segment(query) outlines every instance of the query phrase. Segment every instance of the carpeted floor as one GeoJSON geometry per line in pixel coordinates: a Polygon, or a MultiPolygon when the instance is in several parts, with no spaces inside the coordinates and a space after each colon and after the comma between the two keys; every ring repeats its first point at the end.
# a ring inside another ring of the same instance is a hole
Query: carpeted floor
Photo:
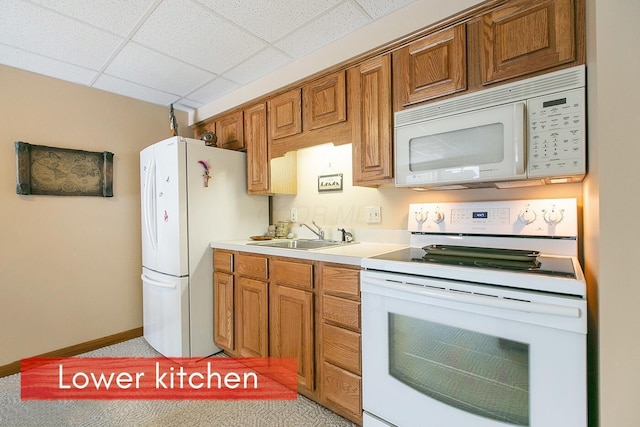
{"type": "MultiPolygon", "coordinates": [[[[287,426],[355,426],[354,424],[327,409],[300,395],[296,401],[163,401],[151,400],[145,401],[135,400],[113,401],[20,401],[20,374],[0,378],[0,426],[142,426],[146,427],[157,426],[287,426]]],[[[158,353],[141,337],[84,354],[81,356],[106,357],[157,357],[158,353]]]]}

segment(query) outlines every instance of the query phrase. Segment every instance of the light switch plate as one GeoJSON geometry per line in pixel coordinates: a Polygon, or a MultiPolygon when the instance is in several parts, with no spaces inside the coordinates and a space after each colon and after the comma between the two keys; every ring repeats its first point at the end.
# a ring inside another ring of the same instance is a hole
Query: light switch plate
{"type": "Polygon", "coordinates": [[[365,212],[366,217],[365,219],[366,223],[380,223],[381,221],[381,207],[379,206],[367,206],[365,212]]]}
{"type": "Polygon", "coordinates": [[[297,222],[297,208],[291,208],[290,211],[290,222],[297,222]]]}

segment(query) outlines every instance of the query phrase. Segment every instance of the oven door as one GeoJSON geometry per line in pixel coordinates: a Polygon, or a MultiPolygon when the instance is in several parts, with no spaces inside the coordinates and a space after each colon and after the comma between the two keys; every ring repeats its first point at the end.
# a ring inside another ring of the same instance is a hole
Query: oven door
{"type": "MultiPolygon", "coordinates": [[[[520,291],[512,289],[380,272],[364,271],[361,278],[362,310],[363,407],[365,412],[391,424],[406,427],[414,426],[447,427],[453,426],[482,427],[508,426],[565,427],[586,425],[586,301],[579,298],[520,291]]],[[[377,419],[366,415],[365,420],[377,419]]]]}

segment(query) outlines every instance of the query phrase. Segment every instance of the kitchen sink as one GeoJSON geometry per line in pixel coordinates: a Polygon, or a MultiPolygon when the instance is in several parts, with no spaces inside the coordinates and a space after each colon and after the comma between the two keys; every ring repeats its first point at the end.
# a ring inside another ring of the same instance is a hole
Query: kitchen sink
{"type": "Polygon", "coordinates": [[[306,239],[298,239],[296,240],[286,240],[263,242],[248,243],[251,245],[270,247],[304,250],[323,249],[333,247],[349,245],[357,242],[344,242],[332,240],[306,239]]]}

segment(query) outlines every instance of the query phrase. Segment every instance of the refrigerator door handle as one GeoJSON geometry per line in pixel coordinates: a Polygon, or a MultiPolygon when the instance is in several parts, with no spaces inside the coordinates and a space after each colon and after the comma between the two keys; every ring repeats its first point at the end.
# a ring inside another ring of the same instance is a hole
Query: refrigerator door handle
{"type": "Polygon", "coordinates": [[[154,250],[157,249],[157,233],[155,197],[156,190],[155,189],[156,181],[155,183],[156,168],[155,161],[152,159],[149,166],[147,174],[145,178],[145,195],[143,196],[144,204],[144,210],[145,226],[149,239],[154,250]]]}
{"type": "Polygon", "coordinates": [[[174,284],[169,284],[156,281],[149,278],[143,273],[141,276],[142,281],[149,284],[153,286],[172,289],[176,289],[178,285],[174,284]]]}

